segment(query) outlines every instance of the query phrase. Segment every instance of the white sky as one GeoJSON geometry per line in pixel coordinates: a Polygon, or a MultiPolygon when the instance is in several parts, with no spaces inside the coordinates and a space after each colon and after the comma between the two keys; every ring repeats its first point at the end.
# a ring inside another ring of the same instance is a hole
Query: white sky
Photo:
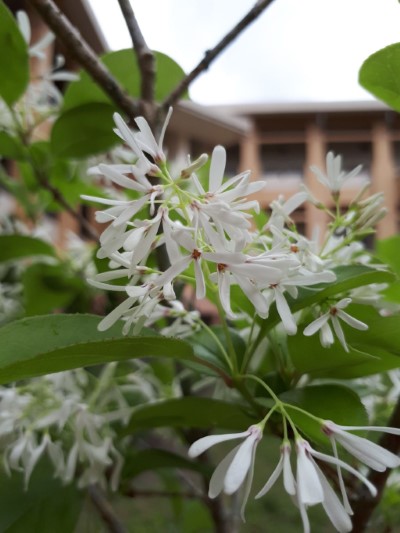
{"type": "MultiPolygon", "coordinates": [[[[368,55],[389,44],[400,41],[400,5],[398,0],[275,0],[272,5],[213,62],[210,68],[192,84],[190,94],[192,99],[202,104],[220,104],[262,102],[364,100],[371,97],[357,84],[358,70],[368,55]]],[[[205,50],[213,47],[220,39],[254,4],[256,0],[132,0],[136,16],[149,46],[169,55],[179,63],[186,72],[192,69],[203,56],[205,50]]],[[[111,49],[130,48],[131,42],[116,0],[88,0],[96,14],[111,49]]]]}

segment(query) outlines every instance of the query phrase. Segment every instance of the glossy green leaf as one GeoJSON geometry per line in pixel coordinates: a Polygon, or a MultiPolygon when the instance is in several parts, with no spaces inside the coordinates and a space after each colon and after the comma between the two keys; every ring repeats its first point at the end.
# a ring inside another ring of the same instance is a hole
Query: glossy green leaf
{"type": "Polygon", "coordinates": [[[185,457],[166,450],[158,449],[146,449],[127,455],[126,457],[121,475],[122,479],[129,480],[146,471],[151,471],[153,472],[162,469],[167,469],[176,468],[195,471],[198,472],[207,472],[208,470],[203,464],[196,461],[192,461],[185,457]]]}
{"type": "MultiPolygon", "coordinates": [[[[397,278],[394,274],[388,271],[378,270],[362,265],[339,266],[333,270],[337,277],[336,281],[328,284],[321,284],[307,288],[300,289],[297,299],[293,299],[287,293],[285,296],[292,312],[307,308],[313,305],[353,289],[359,287],[373,283],[392,283],[397,278]]],[[[280,319],[274,304],[269,316],[266,320],[262,321],[262,331],[267,331],[279,323],[280,319]]]]}
{"type": "Polygon", "coordinates": [[[310,337],[305,337],[302,332],[305,326],[301,326],[298,333],[292,337],[288,337],[288,346],[292,362],[299,373],[307,373],[314,377],[327,377],[348,379],[365,376],[400,367],[400,340],[398,336],[400,325],[400,316],[382,317],[373,309],[363,306],[353,306],[347,310],[352,315],[368,324],[369,328],[366,332],[353,329],[342,322],[343,329],[350,352],[345,351],[337,340],[329,349],[321,346],[318,333],[310,337]]]}
{"type": "MultiPolygon", "coordinates": [[[[111,73],[121,85],[127,93],[136,98],[140,96],[140,81],[141,77],[136,58],[131,48],[108,53],[102,56],[101,59],[111,73]]],[[[86,104],[95,103],[107,103],[116,107],[105,93],[93,82],[88,74],[82,72],[79,80],[70,84],[65,92],[63,109],[66,110],[86,104]]],[[[167,96],[184,76],[184,72],[178,64],[172,59],[166,55],[159,52],[155,52],[157,74],[155,88],[155,98],[158,102],[167,96]]]]}
{"type": "Polygon", "coordinates": [[[34,471],[29,483],[28,490],[24,489],[22,475],[13,471],[12,477],[7,477],[4,472],[0,476],[0,531],[10,533],[25,533],[29,532],[52,533],[72,533],[77,523],[84,499],[82,492],[77,489],[75,485],[63,486],[59,480],[54,479],[53,468],[42,461],[34,471]]]}
{"type": "Polygon", "coordinates": [[[64,112],[58,118],[53,126],[51,134],[51,146],[55,156],[66,157],[81,158],[107,150],[121,142],[119,138],[113,131],[114,126],[113,117],[114,107],[106,103],[91,103],[74,108],[64,112]]]}
{"type": "Polygon", "coordinates": [[[11,159],[23,159],[25,155],[23,146],[17,138],[12,136],[5,131],[0,131],[0,157],[11,159]]]}
{"type": "Polygon", "coordinates": [[[23,93],[28,83],[29,79],[28,48],[14,18],[2,0],[0,0],[0,72],[2,73],[0,77],[0,95],[8,105],[12,105],[23,93]]]}
{"type": "Polygon", "coordinates": [[[158,336],[124,337],[121,332],[121,323],[104,332],[98,332],[97,326],[101,317],[81,314],[72,315],[56,314],[26,318],[9,324],[0,328],[0,383],[7,383],[17,380],[80,367],[144,357],[164,357],[182,360],[195,360],[191,346],[184,341],[158,336]]]}
{"type": "MultiPolygon", "coordinates": [[[[194,352],[197,356],[203,360],[208,361],[215,366],[229,373],[229,367],[222,351],[221,345],[227,352],[227,342],[224,328],[220,326],[211,326],[211,330],[219,342],[216,340],[210,332],[204,329],[187,339],[188,342],[192,344],[194,352]]],[[[230,335],[239,365],[241,363],[246,347],[245,342],[234,329],[230,329],[230,335]]]]}
{"type": "Polygon", "coordinates": [[[66,308],[86,287],[85,282],[75,275],[69,274],[65,266],[61,265],[49,265],[36,263],[24,271],[22,279],[24,290],[24,305],[27,316],[46,314],[55,311],[60,311],[66,308]]]}
{"type": "Polygon", "coordinates": [[[129,423],[123,430],[123,434],[130,434],[137,430],[161,427],[203,428],[207,429],[214,428],[224,428],[236,430],[246,430],[249,426],[257,421],[239,405],[209,398],[197,397],[185,397],[183,398],[173,399],[137,407],[134,411],[129,423]]]}
{"type": "Polygon", "coordinates": [[[395,43],[384,48],[374,53],[366,59],[361,67],[359,74],[359,82],[365,89],[397,111],[400,111],[400,43],[395,43]]]}
{"type": "MultiPolygon", "coordinates": [[[[338,424],[345,425],[368,425],[368,416],[365,408],[357,394],[352,390],[342,385],[330,384],[324,384],[295,389],[286,392],[280,395],[281,400],[300,408],[309,413],[324,420],[331,420],[338,424]]],[[[287,407],[288,412],[293,421],[304,433],[309,438],[318,443],[327,444],[329,441],[322,431],[319,422],[314,420],[306,415],[293,408],[287,407]]]]}
{"type": "Polygon", "coordinates": [[[386,239],[378,240],[376,244],[376,256],[383,262],[390,266],[396,274],[400,275],[400,235],[395,235],[386,239]]]}
{"type": "Polygon", "coordinates": [[[55,249],[48,243],[39,239],[28,236],[20,235],[0,235],[0,262],[3,262],[17,260],[23,258],[35,256],[46,256],[55,257],[55,249]]]}

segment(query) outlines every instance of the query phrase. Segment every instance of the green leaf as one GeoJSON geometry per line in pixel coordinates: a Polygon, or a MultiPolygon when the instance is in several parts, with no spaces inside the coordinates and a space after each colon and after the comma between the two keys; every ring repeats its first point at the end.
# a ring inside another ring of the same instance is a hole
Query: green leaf
{"type": "Polygon", "coordinates": [[[383,101],[396,111],[400,111],[400,43],[395,43],[384,48],[376,52],[367,58],[361,67],[359,74],[359,82],[362,86],[376,97],[383,101]]]}
{"type": "Polygon", "coordinates": [[[28,53],[27,46],[15,20],[11,13],[6,7],[3,1],[0,1],[0,70],[1,74],[0,79],[0,95],[8,105],[12,105],[24,92],[29,80],[29,72],[28,53]]]}
{"type": "MultiPolygon", "coordinates": [[[[330,298],[358,287],[375,283],[392,283],[397,278],[394,274],[388,271],[377,270],[363,265],[348,265],[338,267],[333,269],[337,278],[335,282],[328,284],[321,284],[308,288],[300,289],[298,299],[293,299],[287,293],[285,296],[293,313],[306,308],[330,298]]],[[[269,317],[261,323],[262,331],[268,331],[280,322],[280,318],[275,305],[271,309],[269,317]]]]}
{"type": "Polygon", "coordinates": [[[53,247],[46,242],[39,239],[28,236],[18,235],[0,235],[0,262],[11,261],[34,256],[46,256],[55,257],[55,251],[53,247]]]}
{"type": "Polygon", "coordinates": [[[24,159],[25,155],[23,146],[17,138],[12,136],[5,131],[0,131],[0,156],[4,158],[11,159],[24,159]]]}
{"type": "MultiPolygon", "coordinates": [[[[309,386],[299,389],[288,391],[280,395],[281,400],[298,407],[324,420],[331,420],[338,424],[345,425],[368,425],[368,416],[365,408],[357,394],[352,390],[342,385],[330,384],[323,385],[309,386]]],[[[316,442],[326,444],[329,442],[327,438],[322,431],[319,423],[306,415],[290,407],[285,407],[293,421],[307,436],[316,442]]]]}
{"type": "Polygon", "coordinates": [[[366,376],[400,367],[400,344],[398,336],[400,325],[400,316],[382,317],[371,308],[353,305],[347,310],[351,315],[364,321],[370,328],[366,331],[360,331],[350,327],[341,322],[349,349],[349,353],[345,351],[337,340],[329,349],[321,346],[318,333],[310,337],[305,337],[302,332],[304,328],[299,328],[299,332],[293,337],[288,337],[288,346],[292,362],[299,374],[308,373],[312,378],[323,377],[349,379],[366,376]]]}
{"type": "Polygon", "coordinates": [[[182,360],[197,360],[194,356],[190,345],[180,340],[156,336],[124,337],[121,332],[121,324],[117,324],[105,332],[98,332],[97,326],[101,317],[81,314],[71,315],[58,314],[26,318],[0,327],[0,384],[50,373],[115,361],[120,361],[143,357],[164,357],[182,360]]]}
{"type": "Polygon", "coordinates": [[[159,427],[206,428],[204,429],[216,428],[220,429],[224,428],[236,430],[245,430],[252,424],[258,421],[245,411],[241,405],[239,405],[209,398],[199,397],[183,397],[185,398],[172,399],[148,405],[142,405],[136,408],[133,413],[130,421],[122,431],[124,435],[130,434],[139,429],[146,429],[159,427]]]}
{"type": "MultiPolygon", "coordinates": [[[[140,81],[141,77],[136,58],[131,48],[108,53],[101,57],[102,61],[127,93],[136,98],[140,97],[140,81]]],[[[103,91],[92,80],[88,74],[83,71],[80,75],[80,79],[68,85],[64,98],[63,110],[67,110],[86,104],[95,103],[107,103],[114,106],[114,110],[117,109],[115,105],[103,91]]],[[[166,55],[159,52],[155,52],[157,74],[155,88],[155,97],[156,101],[160,101],[166,97],[175,87],[181,79],[185,76],[184,72],[176,62],[166,55]]]]}
{"type": "Polygon", "coordinates": [[[400,275],[400,256],[399,252],[400,248],[400,235],[395,235],[384,240],[378,240],[376,244],[376,254],[379,259],[384,263],[390,266],[396,274],[400,275]]]}
{"type": "Polygon", "coordinates": [[[42,461],[35,469],[30,481],[28,491],[24,490],[22,475],[14,472],[10,478],[6,476],[4,472],[0,475],[0,532],[15,533],[25,533],[29,531],[36,531],[42,533],[52,533],[56,531],[60,533],[69,533],[74,530],[81,510],[83,501],[82,494],[74,485],[63,486],[60,481],[54,479],[52,467],[42,461]]]}
{"type": "MultiPolygon", "coordinates": [[[[195,355],[203,360],[208,361],[217,367],[229,373],[230,369],[224,356],[221,349],[220,344],[226,349],[226,344],[227,344],[224,327],[220,326],[212,326],[211,329],[219,341],[219,345],[213,336],[209,332],[204,329],[188,338],[187,341],[192,344],[195,355]]],[[[233,346],[235,350],[239,365],[240,366],[246,347],[245,341],[242,339],[236,331],[230,328],[229,330],[233,346]]]]}
{"type": "Polygon", "coordinates": [[[128,454],[125,460],[121,475],[122,479],[131,479],[140,474],[146,471],[154,471],[167,468],[176,468],[190,470],[203,473],[209,470],[201,463],[192,461],[180,455],[161,449],[147,449],[134,453],[128,454]]]}
{"type": "Polygon", "coordinates": [[[80,293],[85,290],[86,286],[83,280],[74,275],[69,274],[64,265],[50,265],[37,263],[28,268],[23,274],[24,298],[24,305],[27,316],[42,314],[46,314],[53,311],[59,311],[70,305],[80,293]]]}
{"type": "Polygon", "coordinates": [[[61,114],[53,126],[51,134],[51,146],[53,151],[56,156],[65,157],[82,158],[107,150],[121,142],[118,136],[114,133],[113,129],[114,125],[112,116],[116,108],[106,103],[91,103],[74,108],[66,111],[61,114]]]}

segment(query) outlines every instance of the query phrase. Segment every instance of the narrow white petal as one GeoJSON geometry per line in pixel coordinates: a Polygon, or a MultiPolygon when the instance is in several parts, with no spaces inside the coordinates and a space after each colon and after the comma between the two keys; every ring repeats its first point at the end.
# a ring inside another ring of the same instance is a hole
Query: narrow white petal
{"type": "Polygon", "coordinates": [[[108,329],[119,319],[120,319],[124,312],[128,310],[134,302],[135,302],[136,298],[128,298],[119,305],[111,312],[99,323],[97,327],[99,331],[104,331],[108,329]]]}
{"type": "MultiPolygon", "coordinates": [[[[345,509],[347,513],[352,515],[353,513],[347,494],[340,466],[338,464],[337,466],[337,471],[339,483],[339,485],[341,492],[345,509]]],[[[336,442],[333,436],[331,434],[330,439],[335,459],[339,459],[338,453],[337,450],[336,442]]]]}
{"type": "Polygon", "coordinates": [[[272,473],[270,477],[262,488],[257,494],[255,497],[255,499],[261,498],[263,496],[270,490],[277,480],[281,473],[283,469],[283,465],[284,461],[283,455],[281,455],[280,459],[277,465],[272,473]]]}
{"type": "Polygon", "coordinates": [[[287,493],[293,496],[296,494],[296,485],[294,476],[292,470],[290,459],[290,447],[287,445],[285,445],[283,451],[283,480],[285,489],[287,493]]]}
{"type": "Polygon", "coordinates": [[[341,428],[339,429],[348,430],[360,430],[375,431],[392,434],[396,435],[400,435],[400,429],[398,428],[391,427],[371,426],[347,426],[339,425],[335,424],[335,426],[341,428]]]}
{"type": "Polygon", "coordinates": [[[222,306],[230,319],[236,317],[231,308],[230,301],[230,273],[226,271],[218,271],[218,282],[219,296],[222,306]]]}
{"type": "Polygon", "coordinates": [[[258,441],[253,445],[252,451],[251,462],[248,474],[246,478],[243,495],[243,497],[240,514],[243,522],[245,522],[245,510],[250,493],[254,475],[255,457],[258,441]]]}
{"type": "Polygon", "coordinates": [[[16,15],[19,28],[20,31],[26,43],[29,45],[31,38],[31,27],[28,15],[25,11],[19,10],[21,11],[17,11],[16,15]]]}
{"type": "Polygon", "coordinates": [[[216,192],[219,187],[221,186],[226,162],[226,150],[221,146],[219,145],[214,148],[211,159],[209,178],[209,192],[216,192]]]}
{"type": "Polygon", "coordinates": [[[394,468],[400,465],[400,458],[396,455],[375,443],[370,441],[367,439],[338,429],[335,433],[336,440],[353,455],[372,468],[378,471],[384,471],[387,467],[394,468]]]}
{"type": "Polygon", "coordinates": [[[232,494],[237,491],[242,484],[250,468],[253,454],[253,448],[256,444],[259,438],[258,433],[251,433],[240,446],[234,458],[227,471],[224,484],[224,490],[226,494],[232,494]]]}
{"type": "Polygon", "coordinates": [[[348,348],[342,328],[337,316],[335,316],[331,315],[331,319],[333,327],[334,330],[341,344],[347,353],[348,351],[349,353],[349,348],[348,348]]]}
{"type": "Polygon", "coordinates": [[[343,309],[347,307],[352,301],[352,299],[350,298],[344,298],[340,300],[335,304],[335,307],[339,309],[343,309]]]}
{"type": "Polygon", "coordinates": [[[320,332],[320,339],[322,346],[326,347],[330,347],[334,342],[334,339],[332,331],[328,322],[322,326],[320,332]]]}
{"type": "Polygon", "coordinates": [[[324,500],[323,490],[314,465],[310,458],[306,455],[305,446],[301,443],[297,445],[297,472],[296,477],[299,500],[304,504],[309,505],[320,503],[324,500]]]}
{"type": "Polygon", "coordinates": [[[337,316],[340,318],[349,325],[354,328],[363,331],[368,329],[368,325],[358,320],[347,313],[340,309],[338,309],[337,312],[337,316]]]}
{"type": "Polygon", "coordinates": [[[162,286],[171,281],[186,269],[192,260],[192,257],[189,255],[183,257],[174,263],[162,274],[154,281],[158,287],[162,286]]]}
{"type": "Polygon", "coordinates": [[[318,452],[314,449],[310,449],[310,453],[316,458],[329,463],[337,465],[351,473],[366,485],[372,496],[375,497],[377,493],[375,486],[364,476],[354,468],[349,465],[343,461],[337,458],[332,457],[328,455],[318,452]]]}
{"type": "Polygon", "coordinates": [[[236,454],[240,447],[240,445],[238,445],[225,456],[223,460],[219,463],[214,471],[210,480],[209,487],[208,496],[212,499],[217,497],[222,491],[224,487],[224,483],[227,471],[231,464],[236,454]]]}
{"type": "Polygon", "coordinates": [[[170,106],[167,113],[164,123],[162,127],[160,135],[158,144],[159,148],[159,150],[162,154],[163,143],[165,135],[166,130],[170,120],[173,110],[172,106],[170,106]]]}
{"type": "Polygon", "coordinates": [[[286,300],[282,292],[278,289],[274,289],[275,295],[276,304],[278,313],[282,321],[283,326],[286,332],[290,335],[296,334],[297,330],[297,326],[294,319],[286,300]]]}
{"type": "Polygon", "coordinates": [[[346,533],[352,531],[352,523],[350,518],[342,504],[319,467],[314,463],[324,494],[323,506],[327,515],[336,529],[340,533],[346,533]]]}
{"type": "Polygon", "coordinates": [[[117,171],[112,167],[108,165],[103,164],[99,164],[98,168],[102,174],[106,176],[116,184],[131,190],[135,190],[139,192],[143,192],[147,189],[141,185],[141,184],[117,171]]]}
{"type": "Polygon", "coordinates": [[[239,433],[228,434],[220,435],[212,435],[201,438],[194,442],[190,447],[188,451],[189,457],[196,457],[200,455],[205,451],[216,444],[223,442],[240,438],[246,438],[249,434],[249,430],[239,433]]]}
{"type": "Polygon", "coordinates": [[[194,267],[196,283],[196,297],[197,299],[201,299],[205,298],[206,294],[205,282],[203,273],[201,268],[200,259],[196,259],[198,260],[194,260],[194,267]]]}
{"type": "Polygon", "coordinates": [[[306,336],[310,336],[316,333],[329,319],[330,315],[329,313],[325,313],[316,319],[312,322],[304,329],[303,334],[306,336]]]}

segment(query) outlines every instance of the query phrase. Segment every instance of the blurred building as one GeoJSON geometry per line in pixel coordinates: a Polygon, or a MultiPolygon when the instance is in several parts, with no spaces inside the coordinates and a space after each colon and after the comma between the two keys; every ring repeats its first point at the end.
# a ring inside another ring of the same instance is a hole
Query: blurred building
{"type": "MultiPolygon", "coordinates": [[[[385,237],[396,233],[399,228],[400,116],[379,102],[360,102],[289,104],[268,104],[204,107],[185,100],[174,110],[166,140],[169,156],[178,160],[186,160],[189,153],[195,158],[203,152],[210,153],[215,144],[222,144],[227,148],[228,156],[227,175],[251,168],[253,179],[266,179],[267,187],[257,196],[263,208],[267,209],[270,202],[281,194],[287,197],[299,190],[299,186],[303,183],[320,199],[330,205],[331,200],[329,194],[319,183],[309,169],[310,165],[316,165],[324,169],[326,152],[330,150],[343,156],[343,168],[349,171],[360,163],[364,167],[359,176],[347,183],[341,196],[342,205],[347,206],[366,180],[370,180],[373,192],[383,191],[389,214],[378,225],[378,237],[385,237]]],[[[106,43],[89,5],[85,0],[60,0],[56,2],[96,52],[100,53],[106,50],[106,43]]],[[[324,214],[311,205],[295,213],[294,218],[303,232],[311,236],[314,228],[324,226],[324,214]]],[[[20,9],[28,9],[32,24],[34,42],[48,30],[37,14],[22,0],[7,0],[7,4],[14,12],[20,9]]],[[[62,226],[76,226],[67,214],[63,214],[62,226]]],[[[68,52],[56,42],[53,53],[63,53],[68,58],[68,52]]],[[[74,66],[69,59],[68,68],[74,66]]]]}

